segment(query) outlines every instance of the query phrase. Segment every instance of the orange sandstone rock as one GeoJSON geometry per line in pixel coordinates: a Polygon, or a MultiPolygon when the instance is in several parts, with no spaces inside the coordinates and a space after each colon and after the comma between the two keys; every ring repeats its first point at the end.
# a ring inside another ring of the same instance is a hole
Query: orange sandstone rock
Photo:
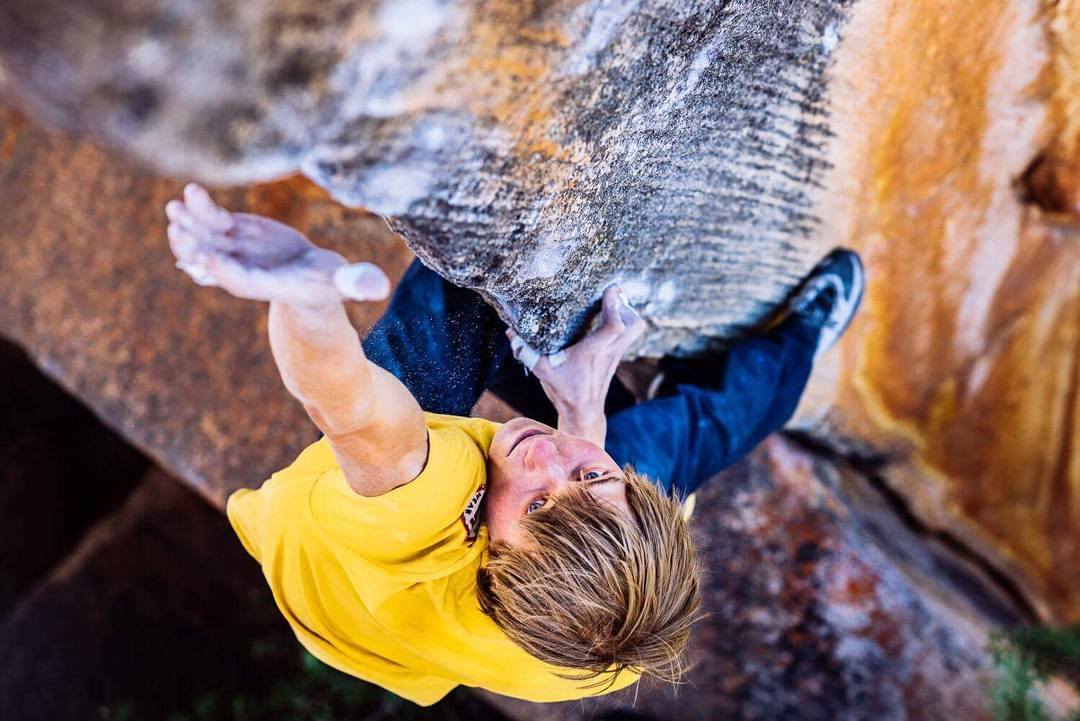
{"type": "Polygon", "coordinates": [[[818,375],[802,409],[804,424],[824,435],[845,436],[865,452],[888,459],[883,476],[931,527],[960,540],[1015,582],[1042,621],[1080,621],[1080,461],[1077,457],[1080,342],[1080,231],[1072,205],[1078,193],[1075,132],[1080,116],[1075,90],[1080,74],[1075,58],[1080,21],[1076,2],[1046,6],[1033,0],[980,0],[945,4],[870,2],[858,7],[839,53],[832,84],[838,141],[827,212],[823,242],[852,245],[863,253],[870,279],[864,310],[826,369],[818,375]],[[1031,162],[1042,156],[1044,161],[1023,182],[1031,162]]]}

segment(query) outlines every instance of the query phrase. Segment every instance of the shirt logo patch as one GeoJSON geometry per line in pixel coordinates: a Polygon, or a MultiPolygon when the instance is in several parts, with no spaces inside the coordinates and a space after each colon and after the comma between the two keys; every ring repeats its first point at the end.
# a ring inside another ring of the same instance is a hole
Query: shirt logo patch
{"type": "Polygon", "coordinates": [[[468,502],[461,516],[461,519],[466,530],[466,541],[470,544],[474,542],[477,536],[480,522],[480,516],[479,512],[480,506],[486,491],[486,485],[481,485],[468,502]]]}

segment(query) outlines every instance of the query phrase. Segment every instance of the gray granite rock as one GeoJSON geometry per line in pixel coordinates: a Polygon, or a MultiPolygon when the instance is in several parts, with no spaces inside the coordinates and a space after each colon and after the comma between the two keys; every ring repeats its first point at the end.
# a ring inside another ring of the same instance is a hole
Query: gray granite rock
{"type": "Polygon", "coordinates": [[[0,63],[22,102],[42,117],[108,140],[164,171],[222,183],[260,180],[300,169],[342,201],[388,217],[418,255],[455,283],[479,289],[529,341],[548,351],[574,337],[605,286],[620,281],[653,325],[640,353],[690,352],[764,318],[820,254],[814,198],[822,186],[829,142],[825,73],[853,0],[605,0],[526,2],[511,0],[336,0],[326,2],[211,0],[10,0],[0,7],[0,63]]]}

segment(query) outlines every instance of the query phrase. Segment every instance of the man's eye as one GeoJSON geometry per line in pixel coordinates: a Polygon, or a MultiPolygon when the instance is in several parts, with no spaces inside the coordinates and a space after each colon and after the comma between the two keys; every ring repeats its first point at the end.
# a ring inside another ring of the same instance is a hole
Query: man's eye
{"type": "Polygon", "coordinates": [[[546,498],[539,498],[530,503],[526,510],[526,513],[529,514],[539,510],[543,508],[546,504],[546,498]]]}
{"type": "Polygon", "coordinates": [[[605,474],[601,471],[592,470],[594,471],[587,471],[583,472],[581,476],[581,480],[586,482],[598,480],[602,478],[605,474]]]}

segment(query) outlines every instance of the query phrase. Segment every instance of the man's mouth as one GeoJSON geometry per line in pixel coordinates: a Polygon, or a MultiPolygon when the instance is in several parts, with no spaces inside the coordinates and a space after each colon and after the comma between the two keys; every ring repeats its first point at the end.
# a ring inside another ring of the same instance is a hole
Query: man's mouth
{"type": "Polygon", "coordinates": [[[533,436],[545,434],[545,430],[534,428],[530,428],[522,432],[512,444],[507,452],[507,456],[511,455],[515,448],[525,440],[533,436]]]}

